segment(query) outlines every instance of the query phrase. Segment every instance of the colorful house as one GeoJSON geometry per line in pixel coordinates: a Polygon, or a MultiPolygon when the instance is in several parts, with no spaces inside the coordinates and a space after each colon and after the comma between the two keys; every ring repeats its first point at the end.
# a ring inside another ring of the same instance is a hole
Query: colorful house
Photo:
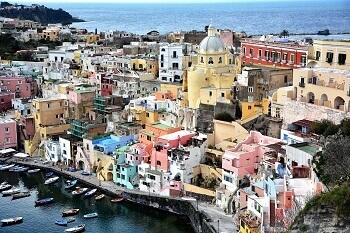
{"type": "Polygon", "coordinates": [[[10,119],[0,118],[0,145],[1,149],[13,148],[17,148],[17,128],[16,123],[14,120],[10,119]]]}

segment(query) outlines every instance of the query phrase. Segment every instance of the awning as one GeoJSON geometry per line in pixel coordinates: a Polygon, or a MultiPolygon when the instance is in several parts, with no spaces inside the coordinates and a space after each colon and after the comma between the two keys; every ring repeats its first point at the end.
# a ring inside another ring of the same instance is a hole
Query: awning
{"type": "Polygon", "coordinates": [[[29,155],[24,153],[18,153],[14,155],[14,157],[23,158],[29,157],[29,155]]]}
{"type": "Polygon", "coordinates": [[[4,154],[12,152],[13,152],[17,151],[12,148],[10,148],[6,149],[0,150],[0,154],[4,154]]]}

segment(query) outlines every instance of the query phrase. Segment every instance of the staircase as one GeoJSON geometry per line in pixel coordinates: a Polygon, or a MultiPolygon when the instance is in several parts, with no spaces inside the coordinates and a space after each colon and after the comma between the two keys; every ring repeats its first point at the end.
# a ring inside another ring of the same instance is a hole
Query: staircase
{"type": "Polygon", "coordinates": [[[83,153],[84,157],[88,164],[88,169],[84,169],[87,170],[89,171],[87,172],[91,172],[92,164],[89,157],[86,152],[84,148],[82,146],[81,149],[83,153]]]}
{"type": "Polygon", "coordinates": [[[232,204],[238,190],[239,190],[238,186],[231,194],[229,198],[227,208],[227,212],[228,214],[232,214],[232,204]]]}
{"type": "Polygon", "coordinates": [[[40,143],[41,138],[40,135],[40,128],[34,135],[32,139],[30,140],[26,140],[26,150],[25,152],[30,155],[33,155],[34,151],[38,148],[38,146],[40,143]]]}
{"type": "MultiPolygon", "coordinates": [[[[105,182],[107,180],[101,171],[99,172],[99,176],[101,176],[104,180],[105,182]]],[[[101,170],[102,170],[102,169],[101,168],[101,170]]]]}

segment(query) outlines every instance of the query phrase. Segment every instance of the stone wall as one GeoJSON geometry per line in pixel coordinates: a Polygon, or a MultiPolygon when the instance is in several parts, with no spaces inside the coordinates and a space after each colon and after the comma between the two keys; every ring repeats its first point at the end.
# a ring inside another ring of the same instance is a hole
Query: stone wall
{"type": "Polygon", "coordinates": [[[186,201],[175,199],[167,198],[159,196],[149,195],[142,195],[128,192],[124,192],[120,195],[132,202],[146,206],[173,213],[185,216],[189,218],[193,227],[195,232],[210,233],[215,233],[215,231],[210,225],[207,221],[208,218],[201,212],[196,210],[195,201],[192,203],[186,201]]]}
{"type": "Polygon", "coordinates": [[[303,102],[294,101],[294,100],[287,99],[285,103],[284,108],[283,114],[284,124],[290,124],[298,120],[307,119],[312,121],[324,119],[328,119],[336,124],[340,124],[341,120],[347,117],[350,117],[350,113],[343,111],[326,107],[316,105],[303,102]]]}

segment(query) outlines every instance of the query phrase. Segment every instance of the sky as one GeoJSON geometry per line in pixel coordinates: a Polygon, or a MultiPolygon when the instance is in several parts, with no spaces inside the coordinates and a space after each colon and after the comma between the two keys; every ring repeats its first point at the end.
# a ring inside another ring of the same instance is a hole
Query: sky
{"type": "MultiPolygon", "coordinates": [[[[29,4],[38,3],[49,3],[70,2],[81,2],[88,3],[86,2],[93,3],[101,2],[108,3],[216,3],[220,2],[222,3],[243,2],[264,2],[279,1],[283,2],[284,1],[304,1],[302,0],[213,0],[161,0],[19,0],[11,1],[13,0],[8,0],[8,2],[13,3],[21,3],[31,5],[29,4]]],[[[311,0],[314,1],[318,1],[316,0],[311,0]]]]}

